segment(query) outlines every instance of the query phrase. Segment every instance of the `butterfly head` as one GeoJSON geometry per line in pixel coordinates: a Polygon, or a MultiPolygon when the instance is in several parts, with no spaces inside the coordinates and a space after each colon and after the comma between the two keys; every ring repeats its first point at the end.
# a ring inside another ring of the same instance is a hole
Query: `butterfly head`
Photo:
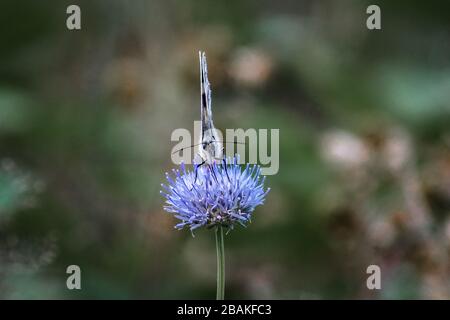
{"type": "Polygon", "coordinates": [[[223,157],[223,147],[221,142],[219,141],[217,131],[213,128],[204,133],[204,134],[198,148],[198,153],[201,159],[207,163],[210,164],[216,161],[221,161],[223,157]]]}

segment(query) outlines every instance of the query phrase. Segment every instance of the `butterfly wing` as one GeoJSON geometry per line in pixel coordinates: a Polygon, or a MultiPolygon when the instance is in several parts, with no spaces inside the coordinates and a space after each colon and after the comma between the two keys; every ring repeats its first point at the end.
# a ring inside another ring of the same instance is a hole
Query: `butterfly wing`
{"type": "Polygon", "coordinates": [[[199,155],[202,160],[206,160],[207,163],[210,163],[216,159],[222,157],[222,146],[218,139],[218,135],[214,126],[212,117],[211,96],[211,91],[208,76],[206,57],[205,53],[200,51],[199,53],[200,69],[201,102],[201,131],[199,149],[199,155]]]}
{"type": "Polygon", "coordinates": [[[199,52],[200,66],[200,75],[201,97],[201,115],[202,129],[201,136],[202,142],[205,137],[205,133],[213,128],[212,112],[211,105],[211,93],[210,84],[208,78],[208,74],[206,56],[204,52],[199,52]]]}

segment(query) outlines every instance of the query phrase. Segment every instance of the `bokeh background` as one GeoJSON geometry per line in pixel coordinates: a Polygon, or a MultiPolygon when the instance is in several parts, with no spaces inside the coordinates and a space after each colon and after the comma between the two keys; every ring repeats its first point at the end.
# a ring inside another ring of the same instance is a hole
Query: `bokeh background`
{"type": "Polygon", "coordinates": [[[215,295],[215,260],[214,233],[207,230],[197,232],[194,239],[188,231],[174,231],[175,219],[162,210],[163,200],[159,193],[165,172],[172,169],[170,133],[177,128],[193,129],[193,121],[199,119],[198,49],[207,51],[216,127],[221,128],[280,128],[280,171],[266,180],[271,189],[264,205],[255,210],[253,222],[247,229],[237,228],[226,237],[227,297],[235,299],[406,299],[450,299],[450,3],[446,1],[375,1],[382,9],[382,31],[368,31],[366,25],[368,1],[172,1],[128,1],[122,0],[68,1],[1,1],[0,5],[0,297],[4,299],[107,299],[153,298],[212,299],[215,295]],[[81,6],[82,31],[69,31],[66,27],[66,6],[75,3],[81,6]],[[382,291],[366,289],[366,267],[374,263],[382,267],[382,291]],[[66,266],[74,264],[81,266],[82,290],[66,289],[66,266]]]}

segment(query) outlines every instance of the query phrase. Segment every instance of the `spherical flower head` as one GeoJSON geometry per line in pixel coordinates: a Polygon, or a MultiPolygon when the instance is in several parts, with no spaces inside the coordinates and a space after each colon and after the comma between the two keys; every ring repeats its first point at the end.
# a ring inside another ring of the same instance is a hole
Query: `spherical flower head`
{"type": "Polygon", "coordinates": [[[251,215],[256,206],[263,204],[265,197],[270,189],[264,190],[265,177],[261,176],[260,166],[247,164],[243,169],[238,163],[238,157],[224,159],[222,163],[207,164],[197,167],[192,171],[187,170],[183,162],[178,170],[173,170],[173,176],[166,173],[168,185],[161,184],[164,191],[160,191],[166,198],[165,210],[181,221],[174,227],[180,229],[187,227],[192,231],[202,226],[211,227],[220,226],[232,229],[236,223],[245,226],[251,221],[251,215]]]}

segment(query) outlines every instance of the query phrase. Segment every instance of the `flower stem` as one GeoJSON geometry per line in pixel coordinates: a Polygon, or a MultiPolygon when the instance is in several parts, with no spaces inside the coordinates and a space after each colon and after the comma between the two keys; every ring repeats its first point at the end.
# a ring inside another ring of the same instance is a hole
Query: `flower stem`
{"type": "Polygon", "coordinates": [[[224,300],[225,284],[225,257],[224,242],[223,227],[219,225],[216,229],[216,239],[217,261],[217,289],[216,300],[224,300]]]}

